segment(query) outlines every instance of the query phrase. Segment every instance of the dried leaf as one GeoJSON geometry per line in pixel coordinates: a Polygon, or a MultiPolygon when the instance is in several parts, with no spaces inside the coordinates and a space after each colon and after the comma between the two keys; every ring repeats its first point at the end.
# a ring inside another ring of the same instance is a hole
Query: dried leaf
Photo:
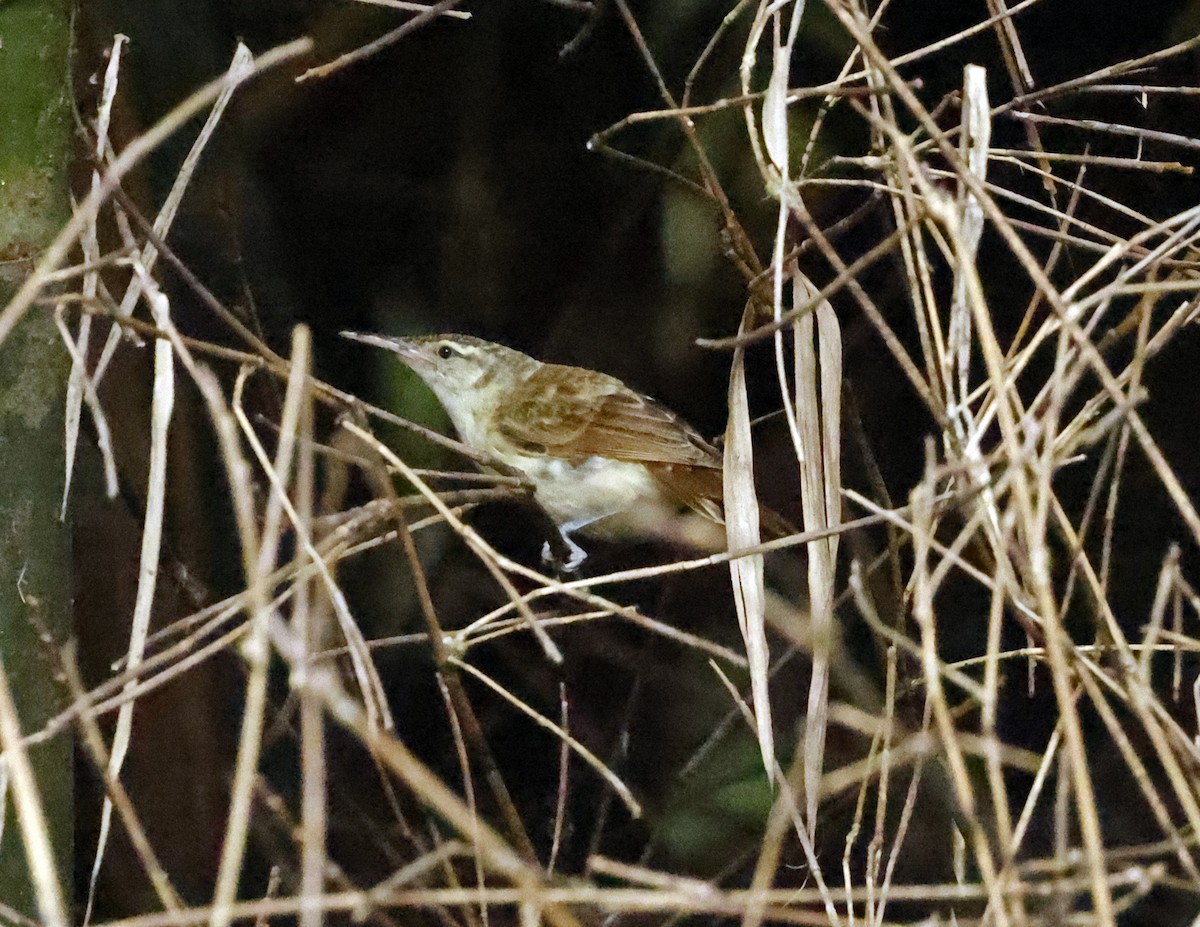
{"type": "MultiPolygon", "coordinates": [[[[734,354],[728,393],[729,416],[724,443],[724,479],[725,521],[728,547],[732,552],[760,544],[759,507],[753,480],[753,455],[743,350],[739,347],[734,354]]],[[[775,757],[768,685],[769,653],[766,636],[763,558],[761,553],[735,559],[730,562],[731,577],[736,608],[749,663],[754,712],[760,749],[768,777],[774,777],[775,757]]],[[[744,329],[752,311],[749,304],[742,319],[744,329]]]]}

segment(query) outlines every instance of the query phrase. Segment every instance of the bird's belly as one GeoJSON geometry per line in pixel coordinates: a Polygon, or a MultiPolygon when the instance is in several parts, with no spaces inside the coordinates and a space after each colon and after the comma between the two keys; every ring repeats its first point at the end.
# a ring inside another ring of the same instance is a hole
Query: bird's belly
{"type": "Polygon", "coordinates": [[[597,522],[615,515],[633,513],[642,508],[658,509],[664,501],[660,487],[646,467],[641,464],[593,456],[576,463],[557,458],[523,456],[506,461],[526,473],[536,488],[536,500],[557,524],[597,522]]]}

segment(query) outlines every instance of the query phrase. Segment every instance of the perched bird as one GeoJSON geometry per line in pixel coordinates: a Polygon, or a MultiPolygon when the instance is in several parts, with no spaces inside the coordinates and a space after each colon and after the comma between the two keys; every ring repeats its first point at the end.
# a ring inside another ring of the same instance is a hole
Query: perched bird
{"type": "MultiPolygon", "coordinates": [[[[689,425],[665,407],[607,374],[583,368],[542,362],[519,351],[471,336],[452,334],[398,338],[346,331],[344,337],[391,351],[424,380],[443,405],[462,440],[469,447],[525,474],[534,488],[536,500],[557,526],[570,554],[564,569],[576,570],[587,554],[570,536],[575,532],[614,536],[657,536],[683,506],[718,524],[722,523],[722,455],[689,425]]],[[[549,560],[548,543],[542,553],[549,560]]]]}

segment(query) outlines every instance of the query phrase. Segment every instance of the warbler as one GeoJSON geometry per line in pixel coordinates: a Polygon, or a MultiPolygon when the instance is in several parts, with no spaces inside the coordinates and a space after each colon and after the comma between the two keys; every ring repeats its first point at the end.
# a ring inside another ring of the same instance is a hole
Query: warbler
{"type": "MultiPolygon", "coordinates": [[[[571,537],[575,532],[603,536],[661,536],[663,527],[685,507],[718,525],[722,524],[722,454],[678,415],[612,376],[585,368],[543,362],[515,349],[467,335],[451,334],[398,338],[344,330],[341,336],[391,351],[426,383],[446,410],[461,440],[470,448],[523,473],[534,488],[535,499],[555,523],[570,554],[563,567],[574,571],[587,554],[571,537]]],[[[763,524],[774,534],[788,533],[782,520],[770,512],[763,524]]],[[[550,560],[549,543],[542,552],[550,560]]]]}

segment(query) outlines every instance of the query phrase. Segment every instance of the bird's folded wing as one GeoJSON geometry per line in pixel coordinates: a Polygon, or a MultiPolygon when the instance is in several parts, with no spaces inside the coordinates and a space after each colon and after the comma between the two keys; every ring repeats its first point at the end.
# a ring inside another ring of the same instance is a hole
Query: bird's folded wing
{"type": "Polygon", "coordinates": [[[524,381],[495,419],[499,432],[520,448],[574,461],[596,456],[641,463],[712,468],[720,469],[722,457],[689,426],[663,406],[631,390],[615,378],[561,365],[545,365],[524,381]]]}

